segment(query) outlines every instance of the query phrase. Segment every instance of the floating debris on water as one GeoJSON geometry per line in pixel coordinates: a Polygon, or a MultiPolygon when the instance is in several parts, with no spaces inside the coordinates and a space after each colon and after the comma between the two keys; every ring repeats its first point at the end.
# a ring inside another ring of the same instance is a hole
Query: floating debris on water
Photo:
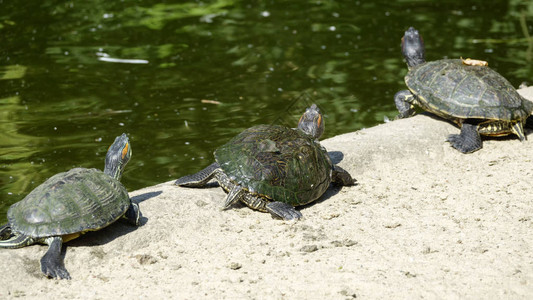
{"type": "Polygon", "coordinates": [[[117,63],[139,64],[148,64],[149,62],[148,60],[140,59],[126,59],[116,58],[110,57],[110,55],[106,53],[102,52],[97,52],[96,55],[99,56],[98,59],[100,61],[110,62],[117,63]]]}
{"type": "Polygon", "coordinates": [[[201,103],[214,104],[218,105],[222,104],[221,102],[214,100],[203,99],[202,98],[201,103]]]}

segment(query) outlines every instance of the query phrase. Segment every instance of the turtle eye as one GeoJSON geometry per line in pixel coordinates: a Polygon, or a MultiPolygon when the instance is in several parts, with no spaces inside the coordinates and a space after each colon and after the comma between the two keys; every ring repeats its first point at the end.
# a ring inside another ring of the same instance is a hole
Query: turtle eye
{"type": "Polygon", "coordinates": [[[122,151],[122,159],[124,159],[128,152],[129,147],[129,143],[126,143],[126,144],[122,151]]]}
{"type": "Polygon", "coordinates": [[[317,126],[320,127],[322,123],[322,117],[320,113],[318,116],[317,122],[317,126]]]}

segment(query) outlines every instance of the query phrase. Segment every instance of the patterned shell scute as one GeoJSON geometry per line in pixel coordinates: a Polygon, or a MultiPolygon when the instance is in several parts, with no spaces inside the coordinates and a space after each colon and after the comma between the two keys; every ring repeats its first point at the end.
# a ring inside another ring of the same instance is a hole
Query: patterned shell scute
{"type": "Polygon", "coordinates": [[[485,66],[472,66],[464,65],[460,59],[446,59],[425,63],[411,68],[405,79],[407,86],[419,99],[420,105],[431,111],[441,115],[451,116],[459,118],[468,118],[491,119],[507,121],[522,120],[528,117],[533,109],[533,104],[522,98],[508,81],[498,73],[485,66]]]}
{"type": "Polygon", "coordinates": [[[325,192],[331,181],[332,164],[326,151],[317,141],[299,130],[277,125],[260,125],[248,129],[242,132],[227,143],[215,151],[215,158],[224,172],[234,181],[253,193],[259,194],[271,199],[296,206],[305,204],[317,199],[325,192]]]}
{"type": "Polygon", "coordinates": [[[117,180],[96,169],[75,168],[67,172],[56,174],[32,191],[22,200],[12,205],[8,212],[8,219],[14,230],[33,237],[43,237],[68,234],[103,228],[113,222],[125,213],[130,204],[129,196],[124,186],[117,180]]]}

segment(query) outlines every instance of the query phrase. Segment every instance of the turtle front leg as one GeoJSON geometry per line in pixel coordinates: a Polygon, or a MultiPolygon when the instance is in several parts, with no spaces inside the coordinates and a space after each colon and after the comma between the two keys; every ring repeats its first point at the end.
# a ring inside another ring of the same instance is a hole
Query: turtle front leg
{"type": "Polygon", "coordinates": [[[399,112],[399,114],[397,118],[406,118],[414,115],[415,113],[414,106],[413,104],[415,100],[415,96],[408,90],[404,90],[397,92],[394,97],[394,101],[397,108],[399,112]]]}
{"type": "Polygon", "coordinates": [[[41,271],[47,276],[52,278],[67,279],[71,279],[70,275],[64,266],[63,262],[61,259],[62,237],[58,236],[46,238],[45,243],[49,245],[48,251],[45,254],[41,259],[41,271]]]}
{"type": "Polygon", "coordinates": [[[448,136],[447,141],[451,143],[452,147],[453,147],[463,153],[471,153],[478,150],[482,148],[482,141],[480,135],[478,131],[478,126],[473,124],[467,123],[465,121],[462,125],[460,134],[453,134],[448,136]]]}
{"type": "Polygon", "coordinates": [[[215,176],[216,170],[220,169],[219,164],[215,162],[202,170],[196,173],[191,175],[187,175],[180,178],[175,181],[175,185],[187,187],[203,187],[215,176]]]}
{"type": "Polygon", "coordinates": [[[348,186],[355,185],[357,181],[356,179],[352,178],[352,177],[347,171],[340,167],[335,165],[333,170],[332,173],[332,183],[333,183],[340,186],[348,186]]]}
{"type": "Polygon", "coordinates": [[[140,223],[140,219],[141,215],[140,210],[138,204],[132,202],[129,207],[124,216],[131,225],[138,226],[140,223]]]}

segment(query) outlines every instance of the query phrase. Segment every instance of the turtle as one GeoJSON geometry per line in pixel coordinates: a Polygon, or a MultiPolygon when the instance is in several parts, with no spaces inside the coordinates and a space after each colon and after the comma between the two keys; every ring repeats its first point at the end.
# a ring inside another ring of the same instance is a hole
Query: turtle
{"type": "Polygon", "coordinates": [[[527,137],[524,133],[523,126],[533,110],[533,103],[522,97],[505,78],[495,71],[489,68],[485,62],[476,60],[444,59],[426,62],[424,44],[419,32],[411,26],[405,33],[402,39],[402,52],[406,60],[409,70],[405,78],[405,82],[409,90],[400,91],[395,94],[394,99],[400,118],[408,117],[414,114],[414,105],[418,105],[423,109],[455,123],[461,128],[460,134],[451,134],[447,139],[451,146],[463,153],[471,153],[482,148],[481,135],[492,136],[504,136],[512,133],[518,136],[521,141],[525,141],[527,137]]]}
{"type": "Polygon", "coordinates": [[[286,220],[299,219],[303,215],[293,207],[307,204],[319,198],[327,189],[332,182],[342,186],[351,186],[356,182],[348,172],[340,167],[333,164],[325,148],[321,146],[318,140],[324,130],[324,122],[318,106],[314,104],[301,116],[297,128],[290,128],[280,125],[258,125],[247,129],[237,135],[224,145],[215,150],[214,155],[216,161],[197,173],[179,178],[175,181],[176,185],[184,187],[205,187],[210,180],[214,178],[227,194],[223,209],[227,209],[235,203],[241,201],[250,208],[263,212],[268,212],[274,217],[286,220]]]}
{"type": "Polygon", "coordinates": [[[71,278],[61,258],[62,244],[77,237],[86,232],[99,230],[111,224],[121,217],[125,217],[132,225],[139,225],[140,216],[139,205],[132,202],[125,188],[119,181],[123,171],[132,154],[130,143],[126,134],[118,136],[108,150],[105,161],[105,168],[103,172],[97,169],[75,168],[69,171],[56,174],[30,192],[24,199],[11,205],[7,213],[8,223],[0,227],[0,248],[20,248],[37,243],[48,244],[48,250],[40,260],[41,270],[46,277],[65,279],[71,278]]]}

